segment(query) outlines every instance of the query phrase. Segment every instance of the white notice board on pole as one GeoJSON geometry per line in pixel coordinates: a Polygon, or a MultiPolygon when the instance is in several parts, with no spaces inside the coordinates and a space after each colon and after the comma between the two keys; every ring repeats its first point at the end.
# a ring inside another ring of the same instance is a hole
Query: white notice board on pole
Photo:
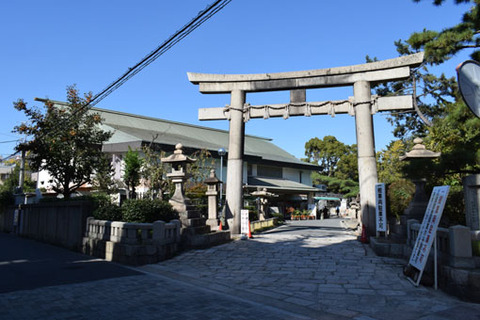
{"type": "Polygon", "coordinates": [[[249,231],[249,210],[245,209],[241,209],[241,234],[247,235],[249,231]]]}
{"type": "Polygon", "coordinates": [[[428,259],[432,244],[436,236],[436,232],[438,227],[449,191],[449,186],[439,186],[434,188],[427,207],[423,221],[410,258],[409,264],[416,268],[422,273],[428,259]]]}
{"type": "Polygon", "coordinates": [[[376,231],[379,232],[386,232],[386,207],[385,184],[383,183],[377,183],[376,185],[375,183],[376,205],[376,231]]]}

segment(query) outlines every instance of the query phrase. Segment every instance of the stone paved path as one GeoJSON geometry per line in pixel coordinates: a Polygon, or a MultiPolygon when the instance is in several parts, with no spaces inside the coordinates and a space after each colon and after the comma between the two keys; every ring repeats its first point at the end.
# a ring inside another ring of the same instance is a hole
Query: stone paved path
{"type": "Polygon", "coordinates": [[[404,278],[401,271],[404,261],[396,259],[376,257],[368,248],[357,241],[354,235],[343,230],[340,220],[331,220],[297,222],[257,236],[249,240],[241,240],[206,250],[190,251],[162,263],[135,268],[143,274],[70,284],[49,286],[28,290],[18,290],[0,294],[0,319],[350,319],[480,319],[480,305],[467,303],[430,288],[416,288],[404,278]]]}
{"type": "Polygon", "coordinates": [[[246,241],[239,241],[205,250],[188,252],[161,264],[145,266],[144,270],[191,283],[200,286],[253,301],[315,319],[456,319],[461,309],[462,319],[480,319],[480,305],[462,302],[439,291],[423,287],[416,288],[402,275],[403,260],[375,256],[368,246],[359,243],[354,235],[342,229],[341,220],[331,219],[322,221],[299,221],[255,237],[246,241]]]}

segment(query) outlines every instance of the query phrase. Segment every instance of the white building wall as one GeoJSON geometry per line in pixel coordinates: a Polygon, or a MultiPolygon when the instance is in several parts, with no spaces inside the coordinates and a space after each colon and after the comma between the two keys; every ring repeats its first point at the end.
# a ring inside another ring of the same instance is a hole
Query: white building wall
{"type": "Polygon", "coordinates": [[[242,182],[243,184],[247,184],[248,180],[248,164],[245,160],[243,163],[243,167],[242,182]]]}
{"type": "Polygon", "coordinates": [[[114,170],[114,179],[117,180],[122,180],[124,165],[123,159],[123,155],[119,154],[113,154],[112,157],[112,163],[114,170]]]}
{"type": "Polygon", "coordinates": [[[286,179],[291,180],[296,182],[300,182],[300,171],[302,170],[290,168],[283,167],[283,178],[286,179]]]}
{"type": "Polygon", "coordinates": [[[312,178],[311,177],[312,171],[306,171],[302,170],[302,183],[309,186],[313,186],[312,178]]]}
{"type": "Polygon", "coordinates": [[[42,170],[38,172],[37,188],[40,189],[44,189],[48,191],[52,191],[53,179],[47,170],[42,170]]]}
{"type": "Polygon", "coordinates": [[[312,187],[311,171],[284,167],[283,170],[283,178],[286,179],[301,183],[312,187]],[[300,179],[300,172],[301,174],[301,182],[300,179]]]}

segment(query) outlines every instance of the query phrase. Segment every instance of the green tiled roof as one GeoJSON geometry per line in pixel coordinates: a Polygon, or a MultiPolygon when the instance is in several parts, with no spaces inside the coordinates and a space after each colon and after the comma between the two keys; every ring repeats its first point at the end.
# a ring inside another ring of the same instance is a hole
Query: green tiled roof
{"type": "Polygon", "coordinates": [[[259,177],[248,177],[248,188],[250,189],[263,188],[267,188],[267,190],[273,192],[277,192],[281,191],[283,193],[288,192],[292,192],[296,193],[301,192],[316,192],[320,191],[320,189],[313,187],[294,181],[286,179],[275,178],[259,177]]]}
{"type": "MultiPolygon", "coordinates": [[[[138,145],[142,142],[148,143],[154,140],[156,143],[173,146],[180,142],[185,148],[206,149],[216,156],[216,151],[220,148],[228,149],[229,135],[228,131],[193,125],[177,122],[102,109],[92,108],[92,111],[99,113],[103,119],[103,129],[108,130],[113,130],[114,134],[107,144],[117,144],[125,146],[129,144],[138,145]]],[[[244,152],[246,156],[259,157],[264,161],[285,163],[311,170],[317,170],[318,166],[303,162],[271,142],[271,139],[255,136],[245,135],[245,150],[244,152]]]]}

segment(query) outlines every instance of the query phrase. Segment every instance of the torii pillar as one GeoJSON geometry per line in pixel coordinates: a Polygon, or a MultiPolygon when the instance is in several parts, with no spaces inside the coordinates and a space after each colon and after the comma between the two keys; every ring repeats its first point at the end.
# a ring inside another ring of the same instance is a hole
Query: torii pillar
{"type": "Polygon", "coordinates": [[[329,114],[333,116],[338,113],[347,113],[355,117],[358,152],[358,163],[362,218],[362,222],[366,227],[369,235],[375,235],[375,196],[374,187],[377,180],[373,124],[372,115],[378,111],[413,110],[413,96],[379,97],[371,97],[371,84],[406,79],[411,75],[411,67],[419,66],[423,60],[423,52],[397,58],[358,65],[342,67],[292,72],[261,74],[210,74],[188,73],[188,77],[191,82],[198,85],[201,93],[231,93],[231,105],[224,108],[207,108],[199,110],[199,120],[230,120],[230,126],[226,195],[226,212],[231,234],[240,234],[240,213],[243,197],[242,180],[245,122],[252,118],[260,118],[321,115],[329,114]],[[316,102],[299,101],[298,97],[305,96],[304,89],[342,86],[353,86],[354,97],[347,100],[316,102]],[[294,92],[290,103],[284,104],[253,106],[245,103],[247,92],[277,91],[289,90],[294,92]]]}

